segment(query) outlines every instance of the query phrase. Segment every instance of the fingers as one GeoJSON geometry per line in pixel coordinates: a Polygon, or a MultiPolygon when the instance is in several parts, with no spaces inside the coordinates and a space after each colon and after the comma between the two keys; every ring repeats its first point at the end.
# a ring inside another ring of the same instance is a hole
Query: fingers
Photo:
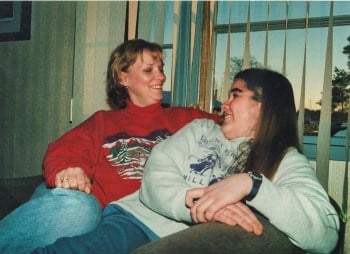
{"type": "Polygon", "coordinates": [[[206,198],[201,197],[200,202],[195,203],[191,208],[190,210],[191,216],[193,220],[195,223],[206,222],[210,221],[211,216],[210,215],[215,213],[217,209],[214,208],[211,201],[206,199],[206,198]]]}
{"type": "Polygon", "coordinates": [[[85,175],[84,180],[85,178],[85,185],[83,191],[87,194],[91,194],[92,187],[90,179],[85,175]]]}
{"type": "Polygon", "coordinates": [[[239,203],[233,204],[221,209],[215,214],[214,219],[223,223],[234,226],[237,225],[241,226],[242,228],[248,232],[251,232],[257,235],[261,235],[263,231],[263,227],[259,220],[256,218],[255,214],[251,211],[249,207],[244,204],[240,202],[239,203]]]}
{"type": "Polygon", "coordinates": [[[65,175],[65,170],[62,170],[58,172],[55,177],[55,187],[63,188],[63,181],[65,178],[64,173],[65,175]]]}
{"type": "Polygon", "coordinates": [[[220,209],[230,204],[234,204],[238,202],[244,198],[247,194],[247,187],[250,183],[251,186],[251,178],[245,173],[239,173],[224,179],[211,185],[207,187],[202,189],[203,192],[200,198],[197,202],[191,206],[191,215],[193,219],[196,223],[203,222],[212,221],[216,212],[220,209]]]}
{"type": "Polygon", "coordinates": [[[214,214],[221,208],[219,202],[215,202],[215,198],[211,197],[212,196],[205,195],[208,189],[209,188],[202,188],[201,190],[202,194],[199,198],[192,206],[190,210],[191,216],[194,222],[197,223],[204,222],[213,221],[214,214]]]}
{"type": "Polygon", "coordinates": [[[253,226],[253,232],[258,235],[261,235],[263,231],[263,226],[254,213],[248,206],[241,202],[240,202],[236,204],[238,209],[239,208],[240,208],[242,212],[242,214],[246,216],[247,217],[242,217],[249,223],[253,226]]]}
{"type": "Polygon", "coordinates": [[[70,168],[64,169],[57,173],[55,177],[55,183],[56,187],[79,190],[79,191],[83,191],[88,194],[92,193],[91,192],[91,182],[90,180],[82,169],[78,167],[73,167],[75,168],[70,168]]]}
{"type": "Polygon", "coordinates": [[[220,210],[216,213],[215,212],[214,220],[228,225],[235,226],[237,225],[237,223],[233,218],[233,216],[229,216],[227,212],[229,210],[225,208],[220,210]]]}
{"type": "Polygon", "coordinates": [[[185,202],[187,206],[191,208],[196,202],[199,198],[201,198],[204,193],[204,189],[202,188],[197,188],[193,189],[190,189],[186,191],[185,202]]]}
{"type": "Polygon", "coordinates": [[[190,211],[192,219],[195,223],[205,222],[209,221],[205,218],[205,213],[207,212],[208,204],[211,204],[207,202],[203,202],[203,198],[202,197],[205,193],[207,191],[208,187],[204,188],[198,188],[187,190],[185,198],[186,205],[191,208],[190,211]],[[197,201],[201,200],[200,201],[200,202],[197,201]],[[200,203],[200,205],[197,204],[200,203]]]}

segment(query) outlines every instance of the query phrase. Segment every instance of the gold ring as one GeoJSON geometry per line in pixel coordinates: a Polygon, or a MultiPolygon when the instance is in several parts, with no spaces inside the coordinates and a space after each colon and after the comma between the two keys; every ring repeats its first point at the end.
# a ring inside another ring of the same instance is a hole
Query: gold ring
{"type": "Polygon", "coordinates": [[[67,182],[68,181],[68,177],[66,177],[61,181],[63,182],[67,182]]]}

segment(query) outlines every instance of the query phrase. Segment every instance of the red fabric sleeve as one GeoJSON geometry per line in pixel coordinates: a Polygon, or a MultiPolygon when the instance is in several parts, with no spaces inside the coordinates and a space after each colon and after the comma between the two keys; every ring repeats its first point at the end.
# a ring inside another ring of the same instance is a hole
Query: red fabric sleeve
{"type": "Polygon", "coordinates": [[[103,122],[102,115],[97,112],[92,116],[81,124],[70,131],[55,141],[49,144],[48,148],[43,161],[43,175],[46,181],[46,184],[50,187],[55,187],[55,175],[63,169],[70,167],[81,167],[90,179],[94,176],[93,165],[98,159],[98,153],[102,139],[100,134],[103,129],[103,122]]]}

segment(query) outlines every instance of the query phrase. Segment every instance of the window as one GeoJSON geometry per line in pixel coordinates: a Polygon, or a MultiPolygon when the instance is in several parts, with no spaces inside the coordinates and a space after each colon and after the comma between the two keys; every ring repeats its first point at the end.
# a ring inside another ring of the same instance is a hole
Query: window
{"type": "MultiPolygon", "coordinates": [[[[286,75],[293,85],[297,109],[299,104],[305,41],[306,45],[305,115],[304,150],[309,159],[316,159],[317,132],[322,94],[326,52],[330,1],[310,1],[309,14],[309,28],[305,29],[305,19],[307,12],[307,2],[297,1],[284,2],[280,1],[231,1],[219,1],[217,8],[217,22],[215,28],[215,40],[213,89],[215,98],[216,106],[226,99],[229,84],[224,84],[224,77],[226,53],[226,47],[228,39],[228,25],[230,21],[230,41],[231,77],[242,67],[247,24],[248,8],[250,3],[250,62],[252,66],[262,67],[264,63],[266,32],[268,23],[268,45],[267,66],[271,69],[282,72],[284,55],[285,41],[286,39],[286,75]]],[[[350,71],[348,64],[350,60],[350,54],[343,54],[343,48],[350,44],[349,38],[350,34],[350,2],[342,2],[336,1],[334,5],[333,54],[333,77],[335,77],[335,68],[344,71],[348,78],[347,86],[343,87],[349,96],[350,85],[349,81],[350,71]]],[[[334,104],[332,116],[331,160],[345,160],[345,131],[349,106],[349,98],[345,96],[342,103],[334,104]]]]}

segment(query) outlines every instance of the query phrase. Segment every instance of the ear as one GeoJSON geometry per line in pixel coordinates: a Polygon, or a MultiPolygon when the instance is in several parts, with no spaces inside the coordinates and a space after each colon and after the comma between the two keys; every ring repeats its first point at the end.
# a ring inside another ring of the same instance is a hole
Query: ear
{"type": "Polygon", "coordinates": [[[127,73],[122,71],[119,77],[118,78],[118,82],[124,86],[128,86],[128,75],[127,73]]]}

